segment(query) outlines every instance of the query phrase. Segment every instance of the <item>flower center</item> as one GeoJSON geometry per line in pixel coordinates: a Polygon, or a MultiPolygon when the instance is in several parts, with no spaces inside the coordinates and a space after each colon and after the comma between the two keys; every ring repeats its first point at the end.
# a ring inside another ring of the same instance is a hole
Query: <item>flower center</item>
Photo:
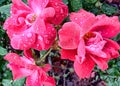
{"type": "Polygon", "coordinates": [[[87,41],[91,38],[96,36],[94,33],[90,32],[89,32],[87,33],[83,36],[83,38],[86,42],[87,41]]]}
{"type": "Polygon", "coordinates": [[[36,14],[29,14],[28,16],[27,14],[26,21],[27,26],[28,25],[32,25],[32,23],[36,20],[37,16],[36,14]]]}

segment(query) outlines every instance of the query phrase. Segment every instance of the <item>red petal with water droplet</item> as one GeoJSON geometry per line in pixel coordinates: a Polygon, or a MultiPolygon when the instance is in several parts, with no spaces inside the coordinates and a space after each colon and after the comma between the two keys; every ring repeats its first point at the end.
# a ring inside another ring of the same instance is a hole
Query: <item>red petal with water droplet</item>
{"type": "Polygon", "coordinates": [[[61,53],[61,58],[64,59],[68,59],[72,61],[76,60],[75,59],[75,55],[77,55],[77,50],[76,49],[74,50],[68,50],[62,49],[60,53],[61,53]]]}
{"type": "Polygon", "coordinates": [[[104,70],[108,68],[107,59],[105,58],[103,58],[95,56],[90,56],[95,63],[99,66],[101,70],[104,70]]]}
{"type": "Polygon", "coordinates": [[[120,31],[120,24],[118,20],[118,17],[114,16],[115,17],[108,17],[105,15],[100,15],[96,17],[97,21],[92,25],[94,26],[91,26],[91,31],[96,31],[100,33],[101,33],[102,36],[107,38],[111,38],[116,36],[120,31]]]}
{"type": "Polygon", "coordinates": [[[68,13],[68,9],[67,5],[66,5],[61,1],[63,0],[50,0],[47,6],[48,7],[53,7],[55,10],[55,16],[49,19],[48,20],[52,23],[58,25],[58,24],[62,23],[63,20],[67,17],[68,13]]]}
{"type": "Polygon", "coordinates": [[[68,22],[63,25],[62,29],[59,30],[59,43],[60,47],[62,47],[64,49],[76,49],[78,46],[80,38],[80,31],[81,29],[78,24],[77,24],[73,22],[68,22]]]}
{"type": "Polygon", "coordinates": [[[32,47],[33,48],[37,50],[45,50],[49,49],[55,40],[56,36],[56,31],[54,27],[50,24],[47,23],[46,26],[46,31],[42,32],[41,34],[37,34],[37,36],[36,41],[32,47]]]}
{"type": "Polygon", "coordinates": [[[93,60],[89,57],[86,57],[86,58],[83,63],[80,63],[77,58],[74,63],[74,69],[77,74],[80,78],[89,78],[91,74],[92,70],[93,69],[95,64],[93,60]]]}
{"type": "Polygon", "coordinates": [[[91,26],[96,20],[95,15],[82,9],[80,11],[76,13],[74,12],[70,14],[70,19],[71,21],[76,23],[79,24],[82,29],[82,34],[85,35],[83,34],[89,31],[91,26]]]}
{"type": "Polygon", "coordinates": [[[21,34],[14,36],[11,40],[11,44],[13,48],[17,49],[26,50],[30,48],[31,48],[35,41],[36,35],[34,33],[27,31],[26,31],[21,34]],[[31,36],[29,34],[30,32],[31,36]]]}
{"type": "MultiPolygon", "coordinates": [[[[18,79],[23,78],[32,74],[33,72],[33,70],[30,70],[26,68],[24,68],[18,65],[13,64],[15,63],[11,63],[6,66],[8,67],[12,70],[13,78],[14,80],[18,79]]],[[[24,64],[23,63],[23,65],[24,65],[24,64]]]]}
{"type": "Polygon", "coordinates": [[[33,9],[35,13],[37,13],[38,16],[44,8],[45,8],[49,1],[50,0],[28,0],[28,2],[29,6],[33,9]]]}
{"type": "MultiPolygon", "coordinates": [[[[37,70],[35,70],[34,73],[27,77],[26,82],[26,86],[42,86],[42,83],[39,79],[40,76],[37,70]]],[[[43,76],[43,78],[44,78],[44,77],[43,76]]]]}
{"type": "Polygon", "coordinates": [[[120,56],[118,50],[120,50],[120,46],[117,44],[118,43],[114,41],[109,39],[105,39],[107,42],[104,47],[103,50],[108,56],[108,58],[109,60],[115,58],[119,57],[120,56]]]}

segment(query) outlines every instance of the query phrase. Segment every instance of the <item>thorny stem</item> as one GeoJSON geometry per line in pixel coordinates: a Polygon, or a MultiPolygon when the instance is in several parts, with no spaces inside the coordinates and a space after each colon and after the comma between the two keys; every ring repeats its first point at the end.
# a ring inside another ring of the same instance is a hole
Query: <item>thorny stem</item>
{"type": "Polygon", "coordinates": [[[36,61],[36,64],[39,64],[37,65],[41,64],[42,61],[46,59],[45,58],[49,55],[52,50],[52,48],[50,48],[46,54],[42,57],[41,58],[40,60],[36,61]]]}

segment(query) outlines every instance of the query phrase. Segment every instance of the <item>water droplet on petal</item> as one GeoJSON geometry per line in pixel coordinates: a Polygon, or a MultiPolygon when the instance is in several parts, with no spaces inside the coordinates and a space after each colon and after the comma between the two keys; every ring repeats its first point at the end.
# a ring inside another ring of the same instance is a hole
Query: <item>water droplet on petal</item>
{"type": "Polygon", "coordinates": [[[32,33],[28,33],[27,36],[28,38],[32,37],[32,33]]]}
{"type": "Polygon", "coordinates": [[[78,18],[75,18],[76,21],[78,18]]]}
{"type": "Polygon", "coordinates": [[[46,40],[45,43],[48,44],[50,43],[49,40],[46,40]]]}
{"type": "Polygon", "coordinates": [[[47,38],[48,36],[49,35],[45,35],[43,36],[47,38]]]}
{"type": "Polygon", "coordinates": [[[24,32],[22,35],[23,36],[25,36],[24,32]]]}
{"type": "Polygon", "coordinates": [[[38,36],[38,39],[42,41],[43,40],[42,36],[38,36]]]}
{"type": "Polygon", "coordinates": [[[58,4],[59,3],[55,3],[56,7],[58,4]]]}
{"type": "Polygon", "coordinates": [[[25,44],[22,46],[27,47],[25,44]]]}

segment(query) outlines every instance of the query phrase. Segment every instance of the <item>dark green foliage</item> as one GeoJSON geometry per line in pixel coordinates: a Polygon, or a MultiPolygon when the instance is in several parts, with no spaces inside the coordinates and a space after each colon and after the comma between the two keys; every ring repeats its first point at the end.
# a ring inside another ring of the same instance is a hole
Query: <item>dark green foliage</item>
{"type": "Polygon", "coordinates": [[[111,6],[107,4],[102,4],[101,9],[103,13],[108,15],[112,15],[118,12],[118,8],[116,7],[111,6]]]}

